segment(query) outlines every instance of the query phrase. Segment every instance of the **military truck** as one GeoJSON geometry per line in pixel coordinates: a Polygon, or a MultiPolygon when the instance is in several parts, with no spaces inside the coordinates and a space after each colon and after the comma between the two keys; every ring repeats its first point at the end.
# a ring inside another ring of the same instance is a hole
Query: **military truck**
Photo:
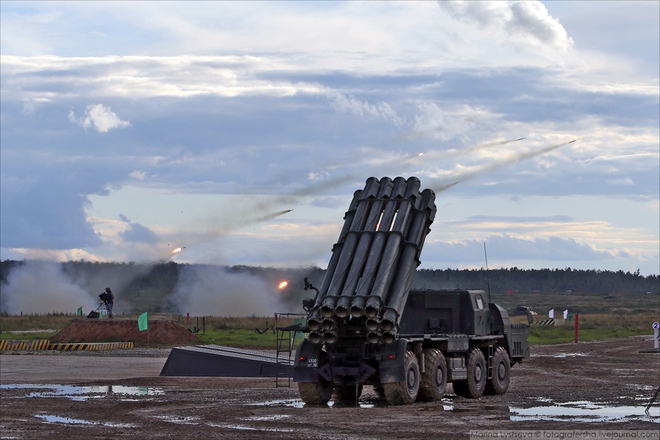
{"type": "Polygon", "coordinates": [[[435,194],[429,188],[420,192],[421,182],[416,177],[378,178],[370,177],[364,188],[355,192],[321,286],[314,297],[303,304],[307,312],[307,335],[297,348],[293,375],[303,401],[308,404],[325,404],[332,398],[338,402],[356,402],[364,385],[371,385],[390,404],[396,405],[438,400],[444,397],[447,383],[451,382],[456,395],[473,398],[486,394],[503,394],[509,386],[511,366],[529,356],[528,325],[510,323],[506,310],[489,301],[487,293],[482,290],[411,290],[422,247],[436,213],[435,194]]]}

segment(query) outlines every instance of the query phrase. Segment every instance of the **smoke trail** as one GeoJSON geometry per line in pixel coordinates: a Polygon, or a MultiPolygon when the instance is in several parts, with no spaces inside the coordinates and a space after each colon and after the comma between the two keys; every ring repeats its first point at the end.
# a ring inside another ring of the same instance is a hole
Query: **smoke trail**
{"type": "Polygon", "coordinates": [[[515,154],[501,161],[496,161],[492,163],[476,166],[467,171],[453,174],[449,177],[439,182],[431,183],[431,188],[437,193],[444,191],[454,186],[456,183],[476,178],[482,175],[531,158],[539,156],[574,142],[577,140],[571,140],[571,141],[542,148],[538,150],[531,151],[515,154]],[[445,183],[449,180],[454,181],[453,183],[445,183]]]}
{"type": "MultiPolygon", "coordinates": [[[[271,211],[285,204],[289,205],[299,203],[300,198],[318,195],[344,185],[358,181],[362,181],[366,178],[364,169],[366,165],[369,169],[369,175],[383,175],[392,174],[394,169],[398,175],[435,157],[446,155],[450,156],[466,154],[495,146],[523,140],[523,138],[490,142],[463,149],[437,152],[410,154],[370,164],[364,161],[354,164],[355,171],[344,173],[335,177],[314,182],[284,194],[271,196],[266,200],[251,203],[224,213],[223,217],[216,220],[208,219],[207,224],[213,225],[203,228],[203,232],[185,237],[186,243],[191,244],[197,244],[208,240],[209,234],[220,236],[226,235],[245,226],[268,221],[290,212],[292,210],[282,210],[261,215],[254,216],[258,213],[271,211]]],[[[455,185],[458,176],[450,182],[442,183],[436,192],[444,191],[455,185]]],[[[374,162],[370,157],[369,161],[374,162]]],[[[171,254],[167,259],[172,258],[171,254]]]]}
{"type": "Polygon", "coordinates": [[[290,212],[294,210],[290,209],[289,210],[285,210],[272,213],[253,219],[252,222],[256,223],[261,222],[267,221],[278,217],[290,212]]]}
{"type": "Polygon", "coordinates": [[[434,189],[434,192],[437,194],[443,191],[445,191],[460,183],[460,181],[458,181],[438,187],[434,189]]]}

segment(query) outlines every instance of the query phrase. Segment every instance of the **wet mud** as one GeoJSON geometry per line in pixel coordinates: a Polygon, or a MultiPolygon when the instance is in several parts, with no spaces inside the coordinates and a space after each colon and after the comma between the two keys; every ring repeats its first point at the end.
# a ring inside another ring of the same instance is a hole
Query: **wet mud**
{"type": "Polygon", "coordinates": [[[330,404],[321,406],[307,406],[300,400],[295,382],[290,387],[277,387],[272,378],[216,378],[160,377],[158,366],[165,365],[166,353],[160,352],[139,357],[129,350],[98,354],[67,353],[55,355],[27,354],[0,354],[0,432],[2,438],[30,439],[135,438],[149,439],[190,438],[260,439],[272,437],[292,439],[407,439],[433,436],[441,438],[469,438],[470,430],[648,430],[657,432],[660,427],[660,401],[646,411],[646,406],[660,385],[660,354],[643,354],[638,352],[652,344],[650,337],[614,341],[533,347],[532,358],[512,368],[511,386],[506,394],[470,399],[455,396],[450,385],[447,396],[441,401],[400,406],[387,406],[370,387],[366,387],[357,405],[330,404]],[[108,366],[108,374],[104,373],[102,365],[108,366]]]}

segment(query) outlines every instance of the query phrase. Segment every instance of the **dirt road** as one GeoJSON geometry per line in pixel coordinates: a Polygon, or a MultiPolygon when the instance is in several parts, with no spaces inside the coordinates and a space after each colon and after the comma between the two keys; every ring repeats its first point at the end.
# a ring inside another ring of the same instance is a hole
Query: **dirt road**
{"type": "Polygon", "coordinates": [[[440,402],[387,407],[367,386],[357,407],[333,405],[318,407],[305,406],[299,398],[295,382],[291,387],[275,387],[274,379],[230,378],[183,378],[158,376],[169,351],[139,349],[92,353],[0,354],[0,434],[1,438],[60,440],[107,438],[135,438],[148,439],[193,438],[258,439],[273,437],[291,439],[371,439],[468,438],[472,429],[487,434],[501,429],[531,434],[531,438],[547,438],[549,432],[572,430],[591,432],[609,430],[645,430],[656,434],[660,428],[660,403],[653,406],[648,417],[644,408],[660,385],[660,354],[639,354],[653,344],[649,336],[616,341],[533,347],[532,358],[512,368],[512,382],[507,394],[473,399],[460,398],[450,393],[440,402]]]}

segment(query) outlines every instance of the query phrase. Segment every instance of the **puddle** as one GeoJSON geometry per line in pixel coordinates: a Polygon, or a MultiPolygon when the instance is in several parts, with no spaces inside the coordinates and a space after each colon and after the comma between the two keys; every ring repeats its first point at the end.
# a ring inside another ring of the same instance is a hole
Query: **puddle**
{"type": "Polygon", "coordinates": [[[248,417],[243,420],[250,421],[271,421],[282,420],[291,417],[290,415],[275,415],[271,416],[258,416],[248,417]]]}
{"type": "Polygon", "coordinates": [[[288,407],[301,408],[306,407],[303,401],[299,399],[281,399],[279,400],[273,400],[261,402],[256,402],[251,405],[256,406],[284,406],[288,407]]]}
{"type": "Polygon", "coordinates": [[[279,432],[294,432],[294,429],[286,429],[270,428],[254,427],[242,425],[228,424],[219,424],[209,423],[208,426],[218,428],[233,429],[237,430],[256,431],[279,432]]]}
{"type": "MultiPolygon", "coordinates": [[[[30,391],[26,394],[21,396],[12,396],[12,398],[19,398],[62,397],[77,401],[101,398],[112,396],[128,397],[133,396],[150,396],[163,395],[164,391],[158,388],[144,387],[114,386],[79,386],[48,384],[4,384],[0,386],[0,391],[7,390],[23,390],[30,391]]],[[[7,398],[6,394],[3,398],[7,398]]]]}
{"type": "Polygon", "coordinates": [[[35,415],[36,418],[42,419],[47,422],[50,423],[76,424],[90,425],[94,425],[96,423],[80,419],[74,419],[67,417],[62,417],[51,415],[35,415]]]}
{"type": "Polygon", "coordinates": [[[557,358],[577,357],[584,357],[587,355],[583,353],[559,353],[557,354],[551,355],[548,357],[557,358]]]}
{"type": "MultiPolygon", "coordinates": [[[[641,404],[638,406],[614,406],[586,401],[565,402],[565,403],[523,408],[511,407],[511,415],[510,420],[515,421],[536,421],[540,420],[549,421],[609,422],[614,421],[631,421],[636,420],[660,423],[660,407],[656,406],[652,407],[649,412],[650,416],[647,416],[645,412],[646,404],[641,404]]],[[[550,402],[546,398],[544,402],[550,402]]]]}
{"type": "Polygon", "coordinates": [[[155,416],[155,418],[168,422],[182,424],[196,424],[202,419],[197,416],[155,416]]]}
{"type": "MultiPolygon", "coordinates": [[[[257,402],[250,404],[253,406],[283,406],[297,408],[314,407],[325,408],[362,408],[366,409],[387,407],[389,405],[383,401],[374,401],[370,400],[358,401],[358,403],[337,403],[331,400],[326,404],[312,405],[308,405],[299,399],[281,399],[279,400],[273,400],[261,402],[257,402]]],[[[449,411],[453,410],[453,405],[449,399],[443,399],[443,409],[449,411]]]]}
{"type": "Polygon", "coordinates": [[[75,419],[67,417],[63,417],[52,415],[35,415],[36,418],[44,420],[47,423],[65,424],[80,425],[98,425],[110,427],[132,428],[136,426],[130,424],[110,423],[98,422],[94,422],[81,419],[75,419]]]}

